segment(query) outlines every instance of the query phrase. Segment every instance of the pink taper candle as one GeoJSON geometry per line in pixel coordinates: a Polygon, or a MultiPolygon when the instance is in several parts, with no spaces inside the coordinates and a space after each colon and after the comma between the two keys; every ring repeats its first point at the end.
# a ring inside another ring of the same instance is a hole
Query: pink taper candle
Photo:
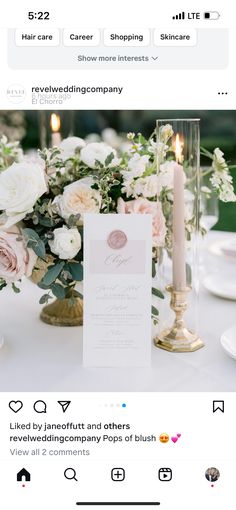
{"type": "Polygon", "coordinates": [[[51,140],[51,147],[57,147],[60,145],[61,141],[61,137],[60,128],[61,124],[60,120],[60,116],[54,113],[51,116],[50,123],[52,131],[51,140]]]}
{"type": "Polygon", "coordinates": [[[182,161],[181,146],[178,133],[176,136],[176,163],[174,169],[174,185],[173,208],[173,259],[172,257],[173,265],[173,286],[176,291],[186,289],[186,251],[185,228],[185,213],[184,190],[184,173],[182,165],[178,163],[182,161]]]}

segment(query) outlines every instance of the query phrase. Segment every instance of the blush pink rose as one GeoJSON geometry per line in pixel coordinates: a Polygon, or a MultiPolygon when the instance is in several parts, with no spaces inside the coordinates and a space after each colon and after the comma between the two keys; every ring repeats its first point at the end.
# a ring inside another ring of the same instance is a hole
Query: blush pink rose
{"type": "Polygon", "coordinates": [[[15,226],[5,231],[0,231],[0,278],[4,279],[8,283],[12,283],[22,278],[24,275],[28,277],[31,276],[32,271],[36,261],[37,257],[33,250],[27,248],[23,240],[18,240],[20,232],[15,226]]]}
{"type": "Polygon", "coordinates": [[[166,229],[165,220],[160,202],[158,201],[153,202],[145,198],[139,197],[139,198],[126,202],[121,198],[118,199],[117,213],[122,214],[152,214],[153,240],[153,246],[163,246],[165,241],[166,229]]]}

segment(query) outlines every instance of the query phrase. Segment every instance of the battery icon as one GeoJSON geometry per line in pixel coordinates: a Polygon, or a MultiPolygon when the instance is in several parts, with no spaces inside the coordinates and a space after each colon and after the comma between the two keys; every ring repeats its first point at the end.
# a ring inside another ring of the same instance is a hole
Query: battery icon
{"type": "Polygon", "coordinates": [[[207,11],[209,12],[204,12],[204,19],[215,20],[219,19],[220,15],[219,12],[215,11],[207,11]]]}

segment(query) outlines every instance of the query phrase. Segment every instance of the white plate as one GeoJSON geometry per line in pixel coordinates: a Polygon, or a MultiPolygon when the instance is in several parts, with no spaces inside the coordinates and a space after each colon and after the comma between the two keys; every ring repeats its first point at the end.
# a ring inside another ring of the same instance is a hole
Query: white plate
{"type": "Polygon", "coordinates": [[[236,359],[236,325],[230,328],[223,333],[220,340],[223,349],[228,355],[234,359],[236,359]]]}
{"type": "Polygon", "coordinates": [[[206,289],[211,293],[219,297],[230,300],[236,300],[236,276],[231,274],[219,273],[209,275],[204,279],[203,284],[206,289]]]}
{"type": "Polygon", "coordinates": [[[216,242],[210,245],[208,249],[210,253],[222,257],[224,257],[232,261],[232,260],[236,261],[236,239],[226,239],[219,241],[216,242]]]}

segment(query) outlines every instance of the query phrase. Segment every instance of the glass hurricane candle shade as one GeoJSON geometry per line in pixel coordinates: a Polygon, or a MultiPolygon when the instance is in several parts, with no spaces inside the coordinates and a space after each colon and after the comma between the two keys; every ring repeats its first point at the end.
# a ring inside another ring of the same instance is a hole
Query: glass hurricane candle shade
{"type": "Polygon", "coordinates": [[[200,156],[199,119],[167,119],[157,121],[156,136],[157,148],[156,146],[158,185],[158,198],[162,204],[166,225],[166,233],[165,246],[157,249],[157,286],[163,293],[165,298],[160,302],[158,332],[155,342],[157,346],[170,351],[178,352],[193,351],[204,345],[198,335],[198,301],[199,279],[198,275],[199,265],[198,253],[200,210],[200,171],[199,160],[200,156]]]}
{"type": "Polygon", "coordinates": [[[211,186],[209,175],[209,167],[201,167],[201,172],[202,176],[201,183],[200,208],[201,215],[200,216],[200,225],[204,230],[206,234],[215,226],[219,219],[219,199],[217,193],[213,191],[209,194],[207,191],[211,186]]]}
{"type": "Polygon", "coordinates": [[[4,338],[2,333],[0,331],[0,349],[3,347],[4,343],[4,338]]]}

